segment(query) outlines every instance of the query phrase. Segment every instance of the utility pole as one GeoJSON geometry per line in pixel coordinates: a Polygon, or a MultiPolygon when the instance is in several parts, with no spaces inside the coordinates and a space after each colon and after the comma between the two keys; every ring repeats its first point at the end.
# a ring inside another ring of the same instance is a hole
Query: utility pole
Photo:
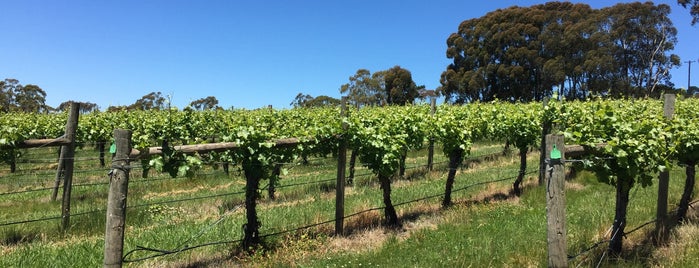
{"type": "Polygon", "coordinates": [[[688,82],[687,91],[689,92],[691,84],[691,64],[694,62],[696,62],[696,60],[692,60],[688,61],[685,61],[685,63],[688,63],[688,82]]]}

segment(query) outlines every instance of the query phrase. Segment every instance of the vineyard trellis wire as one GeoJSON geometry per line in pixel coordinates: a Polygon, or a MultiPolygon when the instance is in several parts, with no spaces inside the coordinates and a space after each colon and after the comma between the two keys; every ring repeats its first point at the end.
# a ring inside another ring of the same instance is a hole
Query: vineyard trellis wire
{"type": "MultiPolygon", "coordinates": [[[[174,250],[168,250],[158,249],[140,246],[136,246],[136,249],[127,252],[124,256],[123,260],[125,263],[132,262],[137,262],[172,254],[176,254],[182,252],[208,246],[227,244],[240,243],[242,239],[226,241],[219,241],[200,244],[198,245],[181,247],[192,239],[191,238],[184,242],[174,250]],[[128,256],[140,251],[156,252],[156,254],[129,260],[128,256]]],[[[276,236],[308,229],[319,226],[336,222],[337,218],[325,221],[288,229],[267,234],[261,235],[262,238],[267,237],[276,236]]],[[[516,178],[516,176],[473,183],[453,190],[455,192],[463,191],[476,186],[485,185],[500,182],[512,180],[516,178]]],[[[438,193],[394,204],[394,206],[400,206],[423,201],[440,197],[443,197],[443,193],[438,193]]],[[[375,207],[360,211],[344,216],[343,219],[351,218],[369,212],[385,209],[385,207],[375,207]]],[[[212,224],[207,226],[203,230],[210,229],[212,225],[219,223],[226,215],[224,215],[212,224]]],[[[539,171],[538,169],[527,171],[526,174],[533,174],[539,171]]],[[[201,234],[202,232],[197,233],[201,234]]]]}

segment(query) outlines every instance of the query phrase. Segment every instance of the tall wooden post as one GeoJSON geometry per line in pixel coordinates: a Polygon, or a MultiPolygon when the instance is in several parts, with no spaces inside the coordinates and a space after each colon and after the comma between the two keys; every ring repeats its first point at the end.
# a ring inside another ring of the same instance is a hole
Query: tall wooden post
{"type": "Polygon", "coordinates": [[[110,182],[106,218],[105,242],[103,267],[122,267],[123,246],[126,212],[126,206],[129,175],[129,154],[132,148],[131,142],[132,132],[129,130],[124,130],[116,129],[114,133],[116,148],[116,153],[112,161],[112,170],[110,173],[110,182]]]}
{"type": "Polygon", "coordinates": [[[76,102],[72,102],[68,120],[66,125],[65,138],[69,140],[69,145],[62,146],[61,156],[65,156],[63,160],[64,166],[64,181],[62,201],[62,229],[65,231],[69,229],[70,221],[70,206],[72,187],[72,182],[74,166],[75,146],[75,136],[78,123],[80,107],[80,103],[76,102]],[[66,150],[65,154],[63,154],[63,150],[66,150]]]}
{"type": "Polygon", "coordinates": [[[345,174],[347,155],[347,138],[344,134],[348,127],[344,120],[346,116],[347,104],[347,97],[343,97],[341,105],[341,120],[343,120],[342,126],[343,130],[343,136],[341,137],[338,152],[337,178],[336,187],[336,196],[335,227],[335,234],[341,236],[344,234],[344,206],[345,184],[345,174]]]}
{"type": "MultiPolygon", "coordinates": [[[[656,216],[656,227],[654,233],[654,242],[657,244],[663,244],[666,240],[669,234],[668,202],[669,176],[669,171],[666,170],[659,173],[658,194],[656,216]]],[[[673,116],[676,96],[673,94],[664,94],[664,107],[663,111],[665,119],[671,120],[673,116]]]]}
{"type": "MultiPolygon", "coordinates": [[[[539,185],[543,185],[545,180],[545,174],[547,166],[545,162],[546,156],[546,137],[549,133],[551,128],[551,122],[548,122],[545,116],[543,121],[542,119],[542,130],[540,150],[540,166],[538,182],[539,185]]],[[[543,102],[543,106],[545,109],[548,104],[549,98],[544,96],[543,102]]]]}
{"type": "Polygon", "coordinates": [[[546,138],[548,162],[546,173],[547,231],[548,255],[548,267],[568,267],[567,256],[565,200],[565,195],[564,191],[565,183],[564,148],[565,148],[563,135],[554,135],[548,134],[546,138]]]}
{"type": "MultiPolygon", "coordinates": [[[[434,137],[430,137],[429,140],[427,166],[427,167],[430,172],[433,168],[434,144],[434,137]]],[[[432,98],[430,103],[431,107],[431,120],[435,119],[434,118],[434,115],[436,111],[436,98],[432,98]]]]}

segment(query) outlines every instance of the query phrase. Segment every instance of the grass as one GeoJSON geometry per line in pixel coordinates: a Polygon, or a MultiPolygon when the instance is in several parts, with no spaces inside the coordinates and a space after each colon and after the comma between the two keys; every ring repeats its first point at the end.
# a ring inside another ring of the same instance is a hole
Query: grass
{"type": "MultiPolygon", "coordinates": [[[[234,172],[228,176],[220,170],[205,169],[194,179],[172,179],[152,173],[151,179],[139,178],[140,170],[133,171],[129,194],[125,244],[125,252],[144,247],[171,250],[213,242],[219,244],[127,264],[132,267],[269,266],[336,267],[381,266],[403,267],[486,266],[544,266],[546,262],[546,238],[544,189],[535,185],[535,174],[528,176],[524,196],[514,197],[510,191],[518,166],[518,157],[514,155],[470,161],[457,174],[454,197],[455,206],[444,210],[440,205],[446,173],[443,153],[437,148],[434,162],[441,162],[436,171],[428,172],[419,166],[427,162],[424,151],[410,153],[408,161],[409,171],[405,179],[393,180],[393,201],[396,206],[403,225],[401,229],[385,229],[382,225],[383,211],[373,209],[383,206],[377,181],[365,169],[358,166],[355,184],[346,189],[346,215],[358,214],[345,219],[346,237],[333,236],[333,223],[296,230],[301,227],[334,219],[334,184],[335,164],[333,159],[312,159],[309,165],[288,166],[289,173],[282,177],[275,201],[264,197],[258,205],[262,234],[283,233],[265,238],[265,246],[250,256],[235,250],[244,220],[244,210],[240,208],[244,180],[234,172]],[[498,179],[508,180],[492,184],[477,184],[498,179]],[[434,195],[431,199],[412,201],[434,195]]],[[[0,227],[0,267],[95,266],[102,262],[104,223],[104,211],[71,218],[72,228],[64,234],[57,220],[0,227]]],[[[594,243],[603,240],[613,218],[614,187],[599,183],[591,173],[581,172],[567,183],[568,254],[581,253],[594,243]]],[[[628,235],[624,254],[620,259],[602,258],[604,244],[573,259],[571,265],[594,266],[602,259],[602,264],[616,266],[671,266],[690,267],[699,265],[693,258],[699,250],[699,231],[694,224],[685,224],[673,230],[673,240],[665,247],[653,247],[646,241],[652,225],[628,235]]],[[[48,190],[18,194],[0,195],[0,208],[6,221],[57,215],[61,204],[47,200],[48,190]]],[[[655,187],[632,189],[627,230],[653,219],[655,211],[655,187]]],[[[51,172],[45,172],[43,181],[33,174],[42,164],[32,162],[19,165],[24,175],[12,175],[11,180],[4,173],[0,179],[0,193],[53,183],[51,172]]],[[[106,207],[106,186],[75,187],[73,194],[73,212],[101,210],[106,207]]],[[[106,181],[106,170],[96,169],[96,159],[80,163],[86,171],[78,173],[76,183],[96,183],[106,181]]],[[[672,180],[670,204],[677,204],[684,177],[683,170],[677,169],[671,173],[672,180]]],[[[479,156],[502,152],[502,145],[494,143],[474,145],[471,156],[479,156]]],[[[538,163],[538,153],[530,154],[528,166],[534,171],[538,163]]],[[[139,251],[129,255],[129,259],[147,257],[154,252],[139,251]]],[[[95,153],[88,149],[78,151],[90,160],[95,153]]]]}

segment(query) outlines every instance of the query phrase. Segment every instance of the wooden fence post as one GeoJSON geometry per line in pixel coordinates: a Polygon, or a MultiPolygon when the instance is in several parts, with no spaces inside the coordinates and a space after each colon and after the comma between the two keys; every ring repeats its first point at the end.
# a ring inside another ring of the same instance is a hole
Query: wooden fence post
{"type": "Polygon", "coordinates": [[[61,147],[61,156],[66,156],[62,160],[64,164],[63,168],[64,170],[64,181],[62,201],[62,227],[63,231],[69,230],[70,220],[70,206],[72,187],[72,182],[74,166],[75,146],[75,135],[78,123],[80,107],[80,103],[76,102],[72,102],[68,120],[66,125],[65,138],[69,140],[69,144],[61,147]],[[66,150],[65,155],[63,154],[63,150],[66,150]]]}
{"type": "Polygon", "coordinates": [[[565,148],[563,135],[554,135],[548,134],[546,138],[548,161],[546,175],[547,233],[548,255],[548,267],[567,267],[567,251],[566,232],[565,195],[564,191],[565,183],[564,148],[565,148]]]}
{"type": "Polygon", "coordinates": [[[65,170],[64,169],[65,164],[64,159],[66,159],[65,155],[67,151],[64,146],[60,146],[59,149],[59,154],[58,165],[55,178],[55,182],[54,187],[52,192],[51,201],[56,201],[58,192],[60,187],[60,183],[64,175],[65,170]]]}
{"type": "Polygon", "coordinates": [[[105,242],[103,267],[122,267],[123,247],[126,213],[126,206],[129,175],[129,155],[132,147],[131,142],[132,132],[129,130],[124,130],[116,129],[114,133],[116,148],[116,153],[112,163],[112,169],[110,173],[110,180],[106,218],[105,242]]]}
{"type": "MultiPolygon", "coordinates": [[[[429,171],[432,171],[433,167],[434,145],[434,137],[430,137],[429,140],[428,152],[427,161],[427,167],[429,171]]],[[[434,115],[436,111],[436,98],[431,98],[430,104],[431,106],[431,116],[432,116],[431,120],[435,119],[434,118],[434,115]]]]}
{"type": "MultiPolygon", "coordinates": [[[[544,115],[544,120],[542,120],[542,130],[540,150],[540,165],[538,183],[540,186],[544,184],[546,174],[545,173],[547,166],[545,162],[546,156],[546,147],[547,149],[546,141],[546,137],[549,133],[551,128],[551,122],[546,121],[546,117],[544,115]]],[[[543,103],[543,109],[548,105],[549,98],[544,96],[543,103]]]]}
{"type": "MultiPolygon", "coordinates": [[[[337,174],[336,191],[336,200],[335,223],[335,235],[342,236],[344,233],[344,206],[345,184],[345,173],[347,157],[347,136],[343,135],[339,141],[337,174]]],[[[347,104],[347,97],[343,97],[341,105],[341,116],[343,132],[346,132],[348,127],[344,120],[346,116],[347,104]]]]}
{"type": "MultiPolygon", "coordinates": [[[[666,170],[659,173],[658,191],[656,217],[656,227],[654,233],[654,244],[663,244],[666,240],[669,234],[668,202],[669,176],[669,171],[666,170]]],[[[664,104],[663,111],[665,119],[671,120],[675,109],[675,94],[664,94],[664,104]]]]}

